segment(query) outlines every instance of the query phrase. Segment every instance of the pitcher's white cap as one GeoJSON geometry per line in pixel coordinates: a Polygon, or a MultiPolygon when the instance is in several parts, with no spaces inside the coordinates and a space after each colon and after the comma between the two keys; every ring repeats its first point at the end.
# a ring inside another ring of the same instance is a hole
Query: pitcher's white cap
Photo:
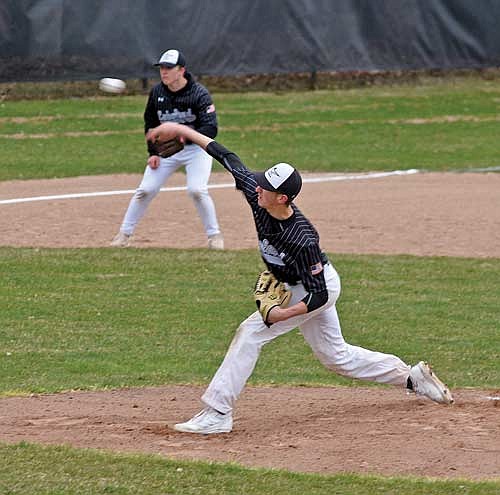
{"type": "Polygon", "coordinates": [[[282,162],[275,165],[269,168],[264,172],[259,172],[255,173],[255,179],[260,187],[266,190],[282,193],[288,196],[289,200],[293,200],[300,192],[302,184],[302,180],[298,171],[293,167],[290,164],[282,162]]]}

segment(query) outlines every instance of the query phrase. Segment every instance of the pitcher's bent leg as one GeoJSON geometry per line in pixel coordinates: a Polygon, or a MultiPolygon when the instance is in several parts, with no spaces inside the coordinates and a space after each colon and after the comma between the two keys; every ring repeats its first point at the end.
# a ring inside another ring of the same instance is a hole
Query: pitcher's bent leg
{"type": "Polygon", "coordinates": [[[409,374],[410,366],[405,363],[397,356],[369,350],[346,343],[343,337],[335,305],[333,305],[317,316],[306,321],[300,328],[303,335],[322,364],[329,369],[345,377],[401,386],[406,386],[409,374]]]}
{"type": "Polygon", "coordinates": [[[259,357],[263,345],[277,337],[291,331],[303,322],[307,315],[298,316],[272,325],[268,328],[264,323],[259,312],[255,312],[240,325],[232,341],[224,359],[202,397],[204,403],[222,413],[227,413],[232,411],[234,403],[239,396],[252,373],[259,357]]]}

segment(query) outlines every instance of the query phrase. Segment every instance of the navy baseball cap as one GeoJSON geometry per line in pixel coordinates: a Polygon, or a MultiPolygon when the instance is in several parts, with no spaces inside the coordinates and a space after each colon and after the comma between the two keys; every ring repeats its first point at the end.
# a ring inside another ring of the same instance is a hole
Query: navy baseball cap
{"type": "Polygon", "coordinates": [[[154,64],[155,67],[164,66],[170,68],[177,66],[185,67],[186,63],[185,58],[181,52],[175,49],[170,49],[163,53],[158,62],[154,64]]]}
{"type": "Polygon", "coordinates": [[[267,169],[265,172],[259,172],[255,173],[255,178],[258,185],[263,189],[270,191],[282,193],[287,195],[289,200],[293,200],[300,192],[302,185],[302,179],[298,171],[288,163],[279,163],[267,169]]]}

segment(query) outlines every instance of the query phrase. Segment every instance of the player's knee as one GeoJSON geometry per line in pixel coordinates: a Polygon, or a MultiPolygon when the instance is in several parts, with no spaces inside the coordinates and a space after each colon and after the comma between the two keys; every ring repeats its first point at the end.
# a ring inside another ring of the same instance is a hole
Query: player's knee
{"type": "Polygon", "coordinates": [[[352,363],[352,357],[347,344],[330,349],[320,356],[318,356],[320,360],[326,367],[333,367],[337,373],[342,374],[349,368],[352,363]]]}
{"type": "Polygon", "coordinates": [[[205,197],[208,195],[208,191],[206,188],[194,187],[188,187],[187,190],[188,195],[192,198],[193,201],[200,201],[205,197]]]}
{"type": "Polygon", "coordinates": [[[157,194],[158,190],[157,188],[145,188],[141,187],[143,188],[138,188],[135,193],[135,198],[141,200],[142,200],[148,197],[153,197],[157,194]]]}

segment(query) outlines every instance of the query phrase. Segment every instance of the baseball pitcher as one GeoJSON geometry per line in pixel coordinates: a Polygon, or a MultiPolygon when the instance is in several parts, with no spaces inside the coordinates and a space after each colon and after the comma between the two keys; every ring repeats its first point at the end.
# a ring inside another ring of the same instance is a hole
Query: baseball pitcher
{"type": "Polygon", "coordinates": [[[210,138],[185,127],[173,124],[164,124],[149,133],[152,140],[166,141],[176,137],[189,140],[203,148],[231,173],[238,189],[242,192],[252,211],[257,231],[260,253],[267,270],[259,276],[255,289],[257,310],[240,325],[223,361],[202,397],[205,408],[189,421],[174,425],[177,431],[206,434],[230,432],[233,425],[232,412],[236,401],[253,371],[263,345],[298,327],[315,354],[325,367],[343,376],[393,385],[409,389],[440,403],[451,403],[453,399],[448,389],[436,376],[428,365],[422,361],[411,367],[396,356],[373,351],[349,344],[344,340],[335,305],[341,290],[339,275],[320,246],[318,232],[293,202],[301,190],[302,180],[298,171],[288,163],[279,163],[262,172],[251,172],[241,161],[238,156],[210,138]]]}

